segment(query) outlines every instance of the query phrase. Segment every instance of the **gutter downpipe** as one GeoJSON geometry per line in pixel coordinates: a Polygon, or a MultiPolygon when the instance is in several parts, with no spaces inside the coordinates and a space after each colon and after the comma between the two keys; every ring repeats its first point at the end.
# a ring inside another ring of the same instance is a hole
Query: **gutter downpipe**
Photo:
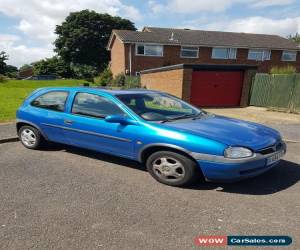
{"type": "Polygon", "coordinates": [[[132,44],[130,44],[129,47],[129,74],[131,77],[132,67],[132,48],[131,50],[132,44]]]}

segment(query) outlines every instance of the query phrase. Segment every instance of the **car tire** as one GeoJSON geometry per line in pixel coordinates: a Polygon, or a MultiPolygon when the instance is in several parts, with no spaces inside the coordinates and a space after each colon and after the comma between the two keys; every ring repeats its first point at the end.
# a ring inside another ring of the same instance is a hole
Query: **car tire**
{"type": "Polygon", "coordinates": [[[148,171],[152,176],[156,180],[164,184],[172,186],[186,186],[190,185],[197,179],[199,171],[198,171],[196,162],[182,154],[176,152],[168,151],[159,151],[150,155],[146,161],[146,166],[148,171]]]}
{"type": "Polygon", "coordinates": [[[23,126],[19,129],[18,134],[19,138],[22,144],[27,148],[32,149],[36,149],[40,148],[43,144],[44,143],[44,139],[39,130],[31,126],[23,126]]]}

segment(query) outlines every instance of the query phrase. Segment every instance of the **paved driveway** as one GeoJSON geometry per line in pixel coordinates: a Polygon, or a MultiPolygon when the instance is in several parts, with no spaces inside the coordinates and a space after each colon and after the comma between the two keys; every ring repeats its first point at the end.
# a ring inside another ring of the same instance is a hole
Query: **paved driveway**
{"type": "Polygon", "coordinates": [[[295,241],[289,249],[300,249],[300,198],[300,165],[300,143],[288,143],[288,154],[278,167],[256,178],[233,184],[210,184],[200,183],[188,189],[170,187],[158,183],[137,163],[92,152],[68,147],[53,147],[46,151],[34,151],[23,148],[19,142],[0,144],[0,248],[5,249],[174,249],[195,249],[193,239],[198,235],[290,235],[295,241]]]}

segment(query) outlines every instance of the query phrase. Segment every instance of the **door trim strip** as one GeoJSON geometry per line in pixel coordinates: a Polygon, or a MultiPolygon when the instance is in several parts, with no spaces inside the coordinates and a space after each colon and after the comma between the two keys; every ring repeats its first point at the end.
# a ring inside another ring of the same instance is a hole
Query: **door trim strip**
{"type": "Polygon", "coordinates": [[[46,123],[42,123],[43,125],[52,127],[59,128],[66,130],[68,130],[76,132],[85,134],[92,135],[100,137],[107,138],[124,142],[132,142],[132,140],[124,138],[112,136],[104,134],[88,131],[72,128],[67,127],[63,126],[57,125],[46,123]]]}

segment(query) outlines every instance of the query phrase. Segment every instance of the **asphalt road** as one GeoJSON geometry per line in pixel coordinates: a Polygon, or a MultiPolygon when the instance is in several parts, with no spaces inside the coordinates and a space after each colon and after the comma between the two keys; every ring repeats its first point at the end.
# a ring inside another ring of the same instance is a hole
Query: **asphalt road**
{"type": "Polygon", "coordinates": [[[300,164],[300,143],[288,143],[288,154],[278,167],[256,178],[233,184],[210,184],[200,183],[188,189],[170,187],[158,183],[137,163],[92,152],[68,147],[53,147],[46,151],[35,151],[26,149],[19,142],[0,144],[0,249],[7,249],[182,249],[196,249],[193,239],[199,235],[289,235],[294,239],[293,245],[285,249],[300,249],[300,164]]]}
{"type": "Polygon", "coordinates": [[[16,124],[14,123],[6,123],[4,124],[0,123],[0,143],[1,141],[1,140],[9,138],[15,138],[17,137],[16,124]]]}

